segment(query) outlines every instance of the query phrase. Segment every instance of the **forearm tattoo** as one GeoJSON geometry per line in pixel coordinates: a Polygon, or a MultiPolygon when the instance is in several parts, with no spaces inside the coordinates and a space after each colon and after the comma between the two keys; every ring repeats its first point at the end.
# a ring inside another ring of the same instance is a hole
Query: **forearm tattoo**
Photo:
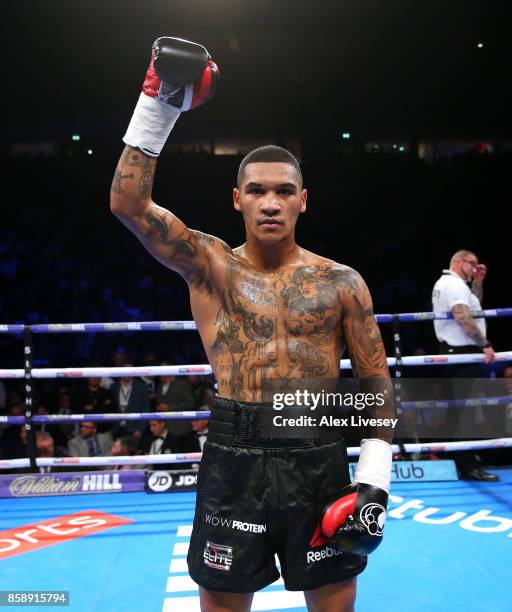
{"type": "Polygon", "coordinates": [[[141,199],[149,199],[151,195],[156,166],[156,159],[147,156],[143,154],[137,149],[126,146],[116,169],[111,189],[112,193],[117,194],[127,193],[132,195],[141,199]]]}
{"type": "Polygon", "coordinates": [[[486,340],[479,328],[467,305],[457,304],[452,309],[455,319],[461,326],[465,334],[479,346],[485,346],[486,340]]]}

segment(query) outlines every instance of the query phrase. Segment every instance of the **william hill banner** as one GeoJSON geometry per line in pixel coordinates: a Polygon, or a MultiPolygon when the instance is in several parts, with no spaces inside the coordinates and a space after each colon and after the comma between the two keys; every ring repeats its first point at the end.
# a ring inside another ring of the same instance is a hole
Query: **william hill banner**
{"type": "Polygon", "coordinates": [[[95,493],[108,493],[140,491],[144,491],[144,470],[121,470],[117,471],[71,472],[46,473],[36,474],[31,473],[0,476],[0,498],[13,497],[34,497],[58,495],[71,495],[95,493]]]}

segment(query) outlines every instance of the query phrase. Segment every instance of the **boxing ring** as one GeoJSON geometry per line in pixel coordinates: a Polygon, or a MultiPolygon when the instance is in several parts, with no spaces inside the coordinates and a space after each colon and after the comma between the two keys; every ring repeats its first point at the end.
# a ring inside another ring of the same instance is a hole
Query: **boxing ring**
{"type": "MultiPolygon", "coordinates": [[[[156,494],[142,490],[143,469],[134,469],[117,478],[108,472],[87,472],[87,466],[135,465],[140,466],[200,461],[200,453],[125,457],[35,458],[35,447],[29,448],[29,458],[0,461],[0,474],[16,469],[36,469],[50,466],[84,468],[72,473],[76,482],[96,483],[88,489],[102,492],[67,495],[68,491],[34,488],[29,480],[0,499],[0,591],[69,591],[69,609],[83,612],[118,610],[180,612],[199,610],[198,588],[188,575],[186,561],[195,504],[195,491],[187,490],[156,494]]],[[[440,482],[393,482],[384,545],[371,555],[367,570],[358,578],[357,610],[365,611],[427,610],[508,611],[512,597],[509,562],[512,539],[512,468],[495,470],[501,480],[496,483],[462,481],[440,482]]],[[[43,415],[32,414],[34,379],[174,375],[208,375],[213,372],[208,364],[144,367],[102,368],[33,368],[33,334],[100,333],[131,331],[193,331],[196,325],[190,321],[161,321],[155,322],[51,324],[43,325],[0,325],[0,333],[22,335],[24,368],[0,370],[0,378],[24,380],[26,416],[0,417],[0,424],[33,426],[43,424],[101,421],[208,418],[210,412],[43,415]]],[[[387,359],[399,380],[405,367],[482,362],[480,354],[402,356],[400,324],[451,317],[451,313],[406,313],[397,315],[376,315],[377,322],[393,324],[394,356],[387,359]]],[[[470,440],[394,445],[394,452],[420,453],[512,447],[512,437],[487,440],[470,440]]],[[[305,610],[303,594],[285,591],[281,579],[255,595],[252,610],[305,610]]],[[[480,311],[476,317],[512,317],[512,308],[480,311]]],[[[401,402],[399,385],[395,386],[399,411],[414,410],[420,402],[401,402]]],[[[511,396],[491,397],[489,405],[512,404],[511,396]]],[[[512,361],[512,350],[495,354],[498,361],[512,361]]],[[[446,402],[428,402],[428,407],[446,407],[446,402]]],[[[341,359],[340,369],[350,369],[350,361],[341,359]]],[[[359,448],[349,448],[349,456],[357,456],[359,448]]],[[[466,399],[456,406],[470,405],[466,399]]]]}

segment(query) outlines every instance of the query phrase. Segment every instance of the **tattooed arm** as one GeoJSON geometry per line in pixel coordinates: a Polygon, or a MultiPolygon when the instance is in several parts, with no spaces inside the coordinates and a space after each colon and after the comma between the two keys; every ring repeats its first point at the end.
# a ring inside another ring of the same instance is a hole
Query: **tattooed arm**
{"type": "Polygon", "coordinates": [[[185,224],[169,211],[155,204],[151,198],[152,189],[157,159],[143,154],[139,149],[126,146],[118,163],[111,188],[110,206],[113,213],[135,234],[150,253],[164,265],[178,272],[191,284],[207,284],[209,275],[209,255],[215,244],[215,239],[198,231],[188,229],[185,224]]]}
{"type": "MultiPolygon", "coordinates": [[[[366,406],[362,413],[362,417],[381,418],[395,418],[393,391],[388,369],[386,355],[381,335],[374,316],[371,297],[368,289],[362,277],[355,270],[348,269],[342,288],[343,328],[354,376],[361,392],[375,395],[383,393],[381,405],[366,406]]],[[[374,428],[365,432],[365,437],[379,438],[391,443],[394,430],[390,427],[383,426],[374,428]]]]}
{"type": "Polygon", "coordinates": [[[461,326],[465,334],[475,342],[478,346],[483,348],[488,342],[479,329],[475,320],[471,314],[469,307],[464,304],[457,304],[453,306],[452,311],[455,319],[461,326]]]}

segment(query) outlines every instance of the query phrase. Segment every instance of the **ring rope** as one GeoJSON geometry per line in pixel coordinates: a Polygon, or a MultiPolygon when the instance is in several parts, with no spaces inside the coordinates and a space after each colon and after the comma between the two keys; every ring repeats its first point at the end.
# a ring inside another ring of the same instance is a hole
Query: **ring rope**
{"type": "MultiPolygon", "coordinates": [[[[74,457],[52,458],[36,458],[37,467],[66,466],[74,467],[81,466],[137,465],[200,462],[203,453],[183,453],[181,454],[169,454],[130,456],[104,457],[74,457]]],[[[406,452],[413,453],[446,452],[487,449],[492,448],[512,448],[512,438],[498,438],[500,439],[437,442],[427,443],[404,443],[406,452]]],[[[9,460],[0,460],[0,469],[13,469],[30,467],[30,459],[13,459],[9,460]]],[[[347,452],[348,456],[359,456],[360,447],[348,447],[347,452]]],[[[392,449],[393,454],[401,451],[399,445],[393,444],[392,449]]]]}
{"type": "MultiPolygon", "coordinates": [[[[51,425],[67,423],[88,422],[118,422],[123,421],[178,420],[209,419],[211,415],[210,411],[178,411],[174,412],[162,411],[161,412],[127,413],[97,413],[93,414],[87,413],[63,415],[59,414],[39,415],[33,416],[31,422],[37,425],[47,424],[51,425]]],[[[401,406],[403,410],[411,411],[425,409],[435,409],[481,407],[512,404],[512,395],[507,396],[481,397],[463,399],[439,400],[404,401],[401,406]]],[[[25,416],[0,416],[0,423],[11,425],[23,425],[26,420],[25,416]]]]}
{"type": "MultiPolygon", "coordinates": [[[[165,321],[131,322],[81,323],[65,323],[24,325],[20,324],[0,324],[0,333],[11,334],[21,334],[27,327],[33,334],[76,333],[101,333],[147,331],[189,331],[198,329],[194,321],[165,321]]],[[[377,323],[392,323],[396,317],[401,322],[412,322],[453,319],[453,313],[449,311],[440,313],[428,312],[423,312],[392,314],[375,314],[377,323]]],[[[505,308],[487,309],[472,313],[472,318],[487,318],[508,317],[512,316],[512,307],[505,308]]]]}
{"type": "MultiPolygon", "coordinates": [[[[152,366],[132,367],[104,367],[82,368],[32,368],[32,377],[38,379],[61,378],[117,377],[140,376],[147,377],[165,375],[184,376],[194,374],[209,375],[214,372],[209,364],[201,364],[197,365],[152,366]]],[[[470,354],[409,356],[402,357],[402,366],[408,366],[443,365],[477,363],[483,363],[485,355],[477,353],[468,353],[470,354]]],[[[20,368],[15,369],[0,369],[0,379],[18,379],[25,377],[25,371],[20,368]]],[[[499,362],[504,361],[512,361],[512,351],[495,352],[495,360],[499,362]]],[[[346,370],[351,369],[351,363],[349,359],[341,359],[340,364],[340,370],[346,370]]],[[[387,360],[389,368],[395,366],[396,358],[390,356],[387,360]]]]}

